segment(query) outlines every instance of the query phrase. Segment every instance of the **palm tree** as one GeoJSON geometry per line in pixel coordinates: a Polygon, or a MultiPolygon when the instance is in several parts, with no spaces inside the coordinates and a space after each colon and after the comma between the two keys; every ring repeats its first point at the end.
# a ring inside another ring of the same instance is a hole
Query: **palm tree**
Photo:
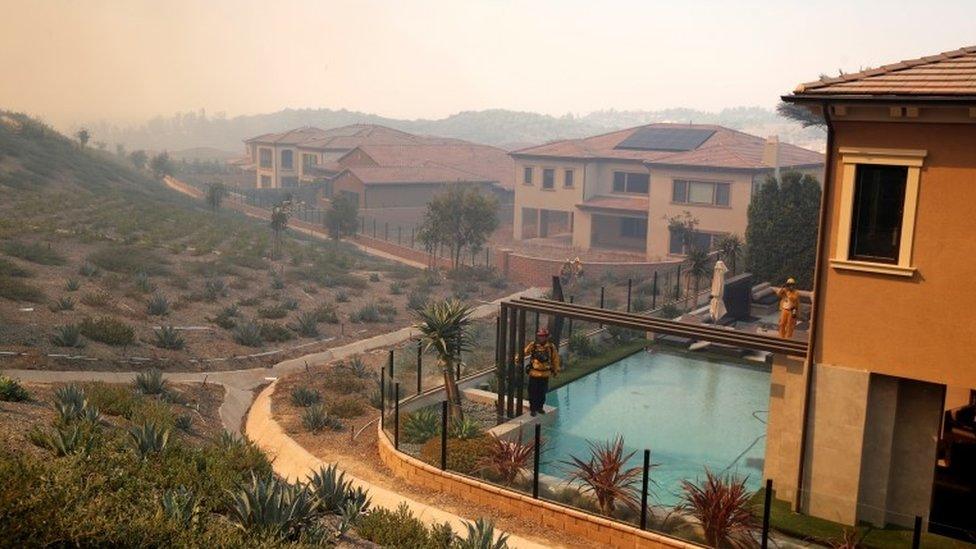
{"type": "Polygon", "coordinates": [[[288,202],[283,202],[272,207],[270,221],[270,226],[273,232],[272,251],[272,258],[277,259],[280,252],[281,238],[281,234],[286,230],[288,222],[288,202]]]}
{"type": "Polygon", "coordinates": [[[452,299],[444,301],[431,303],[415,312],[419,321],[415,326],[421,333],[421,341],[425,350],[434,349],[438,358],[438,363],[442,370],[451,415],[454,421],[460,421],[463,417],[460,394],[454,375],[455,370],[458,365],[461,352],[469,350],[469,338],[468,329],[471,323],[472,308],[459,300],[452,299]]]}
{"type": "Polygon", "coordinates": [[[693,247],[688,254],[687,259],[689,264],[688,275],[691,279],[693,290],[693,306],[697,304],[697,297],[700,291],[701,280],[709,275],[711,271],[711,262],[709,254],[705,249],[698,247],[693,247]]]}
{"type": "Polygon", "coordinates": [[[717,246],[721,256],[729,265],[733,276],[737,273],[736,264],[738,258],[742,257],[744,250],[744,242],[738,234],[732,233],[722,237],[717,246]]]}

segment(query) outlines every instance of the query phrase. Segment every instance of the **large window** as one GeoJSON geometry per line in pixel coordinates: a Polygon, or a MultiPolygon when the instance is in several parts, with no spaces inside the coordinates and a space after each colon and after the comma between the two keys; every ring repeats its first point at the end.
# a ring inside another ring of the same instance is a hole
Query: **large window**
{"type": "Polygon", "coordinates": [[[272,150],[268,148],[260,148],[259,151],[259,166],[262,168],[272,168],[272,150]]]}
{"type": "Polygon", "coordinates": [[[571,169],[566,169],[564,172],[564,187],[568,188],[572,188],[574,185],[574,171],[571,169]]]}
{"type": "MultiPolygon", "coordinates": [[[[689,247],[695,249],[695,248],[709,251],[713,249],[721,237],[719,234],[699,232],[697,231],[691,234],[689,247]]],[[[669,254],[676,255],[686,255],[684,232],[671,229],[669,236],[669,254]]]]}
{"type": "Polygon", "coordinates": [[[317,156],[313,154],[303,153],[302,156],[303,169],[308,169],[317,165],[317,156]]]}
{"type": "Polygon", "coordinates": [[[648,224],[646,219],[634,218],[620,218],[620,236],[623,238],[635,238],[646,239],[647,233],[647,228],[648,224]]]}
{"type": "Polygon", "coordinates": [[[730,206],[730,184],[721,182],[707,182],[683,180],[673,180],[672,201],[675,203],[699,205],[730,206]]]}
{"type": "Polygon", "coordinates": [[[870,165],[858,165],[856,171],[856,176],[854,189],[849,251],[848,258],[854,260],[898,264],[900,240],[908,168],[904,166],[870,165]]]}
{"type": "Polygon", "coordinates": [[[863,149],[841,148],[839,152],[843,163],[840,192],[840,214],[836,227],[836,247],[830,263],[835,268],[902,276],[913,276],[915,271],[912,261],[912,248],[921,170],[927,152],[917,150],[863,149]]]}
{"type": "Polygon", "coordinates": [[[523,170],[523,184],[528,185],[533,185],[533,167],[525,167],[523,170]]]}
{"type": "Polygon", "coordinates": [[[288,170],[293,169],[293,150],[281,150],[281,167],[288,170]]]}
{"type": "Polygon", "coordinates": [[[543,169],[543,173],[542,188],[547,189],[554,189],[554,179],[555,181],[554,169],[543,169]]]}
{"type": "Polygon", "coordinates": [[[649,190],[649,174],[645,173],[636,173],[615,171],[613,181],[613,192],[618,193],[625,193],[648,194],[649,190]]]}

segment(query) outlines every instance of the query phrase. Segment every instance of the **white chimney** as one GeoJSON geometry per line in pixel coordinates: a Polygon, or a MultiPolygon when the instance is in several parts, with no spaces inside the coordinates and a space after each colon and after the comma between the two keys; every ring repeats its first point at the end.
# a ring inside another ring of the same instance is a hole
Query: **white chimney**
{"type": "Polygon", "coordinates": [[[765,166],[772,167],[774,171],[774,177],[779,181],[780,173],[779,148],[779,140],[777,135],[768,136],[764,145],[762,161],[765,166]]]}

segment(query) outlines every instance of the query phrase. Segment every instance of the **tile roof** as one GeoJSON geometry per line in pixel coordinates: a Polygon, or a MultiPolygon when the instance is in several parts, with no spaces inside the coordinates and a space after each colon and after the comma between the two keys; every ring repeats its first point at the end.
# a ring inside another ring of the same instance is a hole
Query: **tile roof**
{"type": "Polygon", "coordinates": [[[649,199],[644,197],[625,197],[596,195],[576,206],[581,209],[611,210],[627,212],[637,212],[647,214],[649,210],[649,199]]]}
{"type": "MultiPolygon", "coordinates": [[[[514,156],[534,156],[568,158],[583,160],[602,159],[639,161],[651,165],[684,166],[691,168],[754,170],[768,169],[772,167],[763,162],[763,151],[766,139],[720,126],[710,125],[655,123],[586,138],[558,141],[512,152],[514,156]],[[715,133],[695,149],[687,151],[668,151],[616,149],[620,143],[642,128],[712,129],[715,133]]],[[[816,165],[824,163],[824,156],[820,153],[789,144],[779,143],[779,163],[781,167],[816,165]]]]}
{"type": "Polygon", "coordinates": [[[282,132],[264,134],[245,140],[245,143],[253,142],[271,144],[285,144],[296,145],[325,135],[326,131],[316,127],[308,126],[282,132]]]}
{"type": "MultiPolygon", "coordinates": [[[[419,166],[429,164],[435,164],[450,167],[478,176],[483,180],[493,181],[503,188],[512,189],[514,185],[514,162],[507,152],[499,148],[457,140],[454,142],[399,145],[363,145],[357,148],[366,154],[381,166],[419,166]]],[[[341,158],[338,163],[345,165],[341,158]]]]}
{"type": "Polygon", "coordinates": [[[344,171],[352,174],[365,184],[378,185],[439,183],[472,182],[486,183],[491,181],[481,176],[451,167],[430,162],[422,165],[406,166],[353,166],[345,169],[344,171]]]}
{"type": "Polygon", "coordinates": [[[859,72],[802,84],[795,89],[794,96],[842,95],[865,96],[976,96],[976,45],[934,55],[903,61],[859,72]]]}

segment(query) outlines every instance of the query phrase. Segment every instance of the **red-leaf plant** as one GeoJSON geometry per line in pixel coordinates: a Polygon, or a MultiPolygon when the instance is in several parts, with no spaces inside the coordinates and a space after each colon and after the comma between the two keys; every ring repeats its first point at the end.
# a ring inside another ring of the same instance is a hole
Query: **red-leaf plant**
{"type": "Polygon", "coordinates": [[[612,440],[596,443],[589,441],[590,455],[589,460],[585,461],[570,455],[570,461],[562,461],[564,465],[568,466],[570,482],[577,481],[583,485],[580,493],[591,494],[596,498],[599,511],[606,516],[613,516],[617,503],[621,503],[633,511],[638,512],[640,508],[640,492],[636,486],[642,475],[642,469],[638,467],[625,469],[626,464],[635,453],[624,454],[624,442],[621,435],[612,440]]]}
{"type": "Polygon", "coordinates": [[[750,500],[753,494],[746,489],[744,478],[714,474],[706,466],[705,470],[706,478],[696,483],[682,480],[683,501],[676,510],[690,515],[700,523],[704,533],[706,544],[711,547],[728,547],[743,548],[756,546],[755,536],[759,528],[757,520],[752,511],[750,500]]]}

